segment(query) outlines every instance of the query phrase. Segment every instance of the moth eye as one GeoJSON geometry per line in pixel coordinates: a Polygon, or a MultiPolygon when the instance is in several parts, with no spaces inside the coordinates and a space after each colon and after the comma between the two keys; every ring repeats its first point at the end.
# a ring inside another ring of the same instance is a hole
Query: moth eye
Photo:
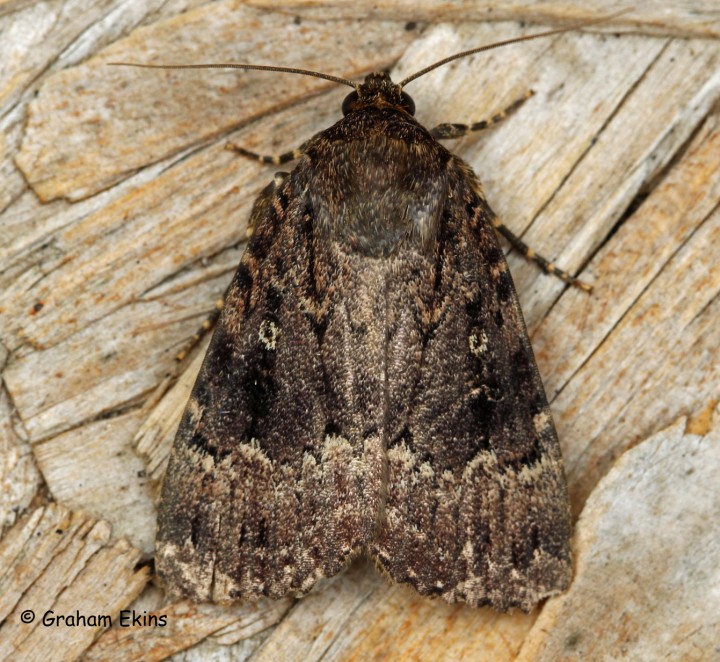
{"type": "Polygon", "coordinates": [[[405,110],[412,116],[414,116],[415,110],[415,104],[413,99],[409,95],[402,91],[401,96],[401,107],[405,110]]]}
{"type": "Polygon", "coordinates": [[[355,104],[359,98],[357,91],[352,91],[344,100],[342,106],[342,111],[343,115],[346,115],[352,111],[355,104]]]}

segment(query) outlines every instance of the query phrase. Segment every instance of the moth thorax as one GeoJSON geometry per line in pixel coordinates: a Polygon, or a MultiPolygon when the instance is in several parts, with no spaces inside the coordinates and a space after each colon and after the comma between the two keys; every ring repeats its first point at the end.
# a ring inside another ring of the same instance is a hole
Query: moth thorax
{"type": "MultiPolygon", "coordinates": [[[[336,147],[331,187],[320,187],[310,192],[313,207],[317,213],[319,229],[330,234],[333,239],[341,241],[351,251],[377,257],[391,255],[402,244],[411,244],[424,251],[432,243],[445,202],[447,181],[442,168],[429,165],[428,152],[429,145],[421,146],[419,134],[414,140],[411,128],[407,127],[410,134],[401,136],[378,132],[361,140],[353,140],[336,147]]],[[[435,158],[431,163],[442,165],[442,159],[435,158]]]]}

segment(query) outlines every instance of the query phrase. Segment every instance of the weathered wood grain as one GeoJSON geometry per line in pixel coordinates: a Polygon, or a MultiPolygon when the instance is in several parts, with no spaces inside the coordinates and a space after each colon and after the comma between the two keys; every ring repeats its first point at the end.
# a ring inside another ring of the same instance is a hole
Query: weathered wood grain
{"type": "Polygon", "coordinates": [[[658,424],[702,408],[708,400],[717,397],[720,380],[720,325],[718,250],[720,239],[720,115],[714,114],[708,118],[685,153],[634,214],[622,226],[588,266],[597,277],[596,305],[574,294],[560,299],[534,336],[539,361],[553,364],[546,373],[548,388],[558,393],[553,405],[576,512],[597,482],[622,452],[657,429],[658,424]]]}
{"type": "MultiPolygon", "coordinates": [[[[569,254],[576,253],[581,245],[583,263],[601,247],[614,225],[621,222],[633,200],[644,195],[655,186],[658,178],[685,147],[699,123],[710,111],[720,94],[720,43],[700,40],[643,41],[642,52],[651,44],[659,47],[645,71],[626,88],[626,93],[600,127],[545,207],[537,214],[524,237],[530,244],[553,255],[558,241],[570,242],[569,254]]],[[[532,328],[563,287],[542,278],[543,293],[535,296],[524,308],[527,322],[532,328]]],[[[596,274],[591,267],[586,270],[586,279],[596,284],[600,293],[606,275],[617,276],[635,288],[619,288],[612,294],[626,294],[625,304],[615,300],[615,310],[620,311],[643,286],[643,281],[627,271],[614,274],[596,274]]],[[[536,287],[537,270],[514,256],[511,265],[516,282],[523,290],[536,287]]],[[[645,260],[659,264],[663,260],[648,244],[645,249],[645,260]]],[[[697,181],[695,197],[702,196],[705,182],[697,181]]],[[[706,170],[707,184],[711,183],[713,164],[706,170]]],[[[655,237],[660,241],[665,228],[652,224],[658,228],[655,237]]],[[[588,336],[590,342],[597,342],[599,338],[596,331],[588,336]]],[[[706,204],[712,204],[712,195],[706,195],[706,204]]]]}
{"type": "Polygon", "coordinates": [[[39,87],[39,82],[52,71],[75,65],[139,25],[173,15],[203,3],[203,0],[54,0],[41,3],[11,0],[0,4],[0,166],[0,211],[21,195],[27,184],[12,160],[24,135],[26,107],[39,87]]]}
{"type": "Polygon", "coordinates": [[[137,410],[110,418],[93,421],[76,429],[54,436],[34,446],[34,455],[41,473],[54,499],[73,509],[86,508],[89,504],[103,503],[103,518],[111,525],[115,536],[126,538],[146,555],[152,555],[154,548],[155,512],[152,500],[152,494],[143,460],[134,451],[134,447],[126,431],[136,429],[142,420],[137,410]],[[112,471],[98,469],[103,467],[112,467],[112,471]]]}
{"type": "Polygon", "coordinates": [[[428,660],[435,659],[492,661],[513,660],[537,613],[500,614],[488,609],[474,609],[422,598],[405,586],[389,586],[369,562],[361,561],[354,564],[340,580],[331,581],[322,591],[304,598],[272,633],[254,659],[264,662],[286,659],[321,660],[428,660]]]}
{"type": "Polygon", "coordinates": [[[271,601],[266,600],[229,607],[219,607],[214,605],[183,602],[174,603],[152,612],[157,618],[165,616],[167,625],[163,627],[116,627],[103,634],[84,654],[83,660],[98,660],[119,659],[125,662],[163,659],[175,653],[186,649],[214,634],[227,637],[232,630],[232,641],[245,640],[277,623],[292,605],[290,600],[271,601]]]}
{"type": "Polygon", "coordinates": [[[716,416],[703,436],[686,431],[686,418],[660,432],[625,454],[592,493],[577,525],[574,545],[577,557],[576,575],[570,591],[547,602],[517,660],[534,661],[613,659],[653,660],[667,658],[682,660],[712,660],[718,655],[720,599],[720,541],[716,526],[711,525],[720,509],[720,492],[714,487],[720,484],[720,414],[716,416]]]}
{"type": "Polygon", "coordinates": [[[4,528],[15,523],[18,513],[22,513],[29,505],[36,492],[40,479],[35,460],[27,440],[20,438],[16,430],[12,408],[7,393],[3,391],[0,395],[0,535],[4,528]]]}
{"type": "Polygon", "coordinates": [[[232,0],[211,4],[162,23],[136,30],[132,35],[103,50],[99,56],[50,78],[28,109],[28,128],[16,161],[40,199],[46,201],[61,197],[76,199],[96,193],[138,169],[194,145],[210,140],[269,112],[296,102],[301,98],[333,84],[307,76],[274,75],[263,72],[154,71],[106,66],[111,61],[152,63],[241,62],[273,63],[282,52],[284,65],[318,70],[332,61],[333,67],[352,77],[380,68],[395,59],[413,34],[397,23],[373,22],[364,27],[364,40],[356,39],[357,21],[349,20],[328,23],[298,24],[286,15],[256,12],[232,0]],[[75,127],[60,144],[52,140],[60,128],[75,127]],[[294,46],[289,51],[282,46],[288,42],[294,46]]]}
{"type": "Polygon", "coordinates": [[[56,503],[34,511],[17,523],[0,541],[0,658],[8,660],[31,660],[76,659],[106,626],[98,619],[90,622],[89,616],[106,616],[111,620],[137,596],[146,584],[149,574],[147,568],[135,569],[141,554],[123,541],[111,541],[111,528],[104,522],[94,520],[83,513],[73,512],[56,503]],[[79,624],[78,613],[86,617],[85,626],[58,626],[55,616],[70,616],[79,624]],[[28,609],[34,613],[30,622],[20,616],[28,609]],[[42,621],[44,616],[53,619],[50,623],[42,621]]]}
{"type": "Polygon", "coordinates": [[[460,24],[469,21],[515,21],[565,25],[576,22],[601,19],[622,11],[627,12],[614,18],[605,26],[593,26],[592,30],[626,30],[646,34],[709,37],[720,37],[720,9],[714,0],[700,0],[690,3],[679,0],[662,0],[654,2],[631,3],[614,0],[592,0],[585,2],[556,2],[552,0],[510,0],[500,3],[488,0],[287,0],[247,0],[248,5],[328,20],[349,17],[374,17],[380,19],[432,22],[454,22],[460,24]]]}
{"type": "MultiPolygon", "coordinates": [[[[284,3],[276,13],[231,2],[93,3],[79,16],[77,2],[0,4],[0,34],[22,36],[0,42],[0,349],[5,355],[0,403],[0,514],[8,525],[32,502],[50,498],[101,517],[149,559],[155,534],[153,496],[201,353],[179,368],[173,359],[227,285],[243,249],[249,206],[274,171],[226,152],[228,139],[260,152],[285,152],[338,119],[345,91],[311,79],[263,74],[156,72],[106,67],[107,60],[253,59],[356,77],[373,68],[390,65],[396,80],[451,52],[546,27],[471,20],[513,18],[557,24],[618,10],[613,3],[412,3],[284,3]]],[[[605,27],[635,34],[568,33],[458,61],[408,85],[423,124],[482,120],[532,88],[536,95],[494,130],[447,144],[476,168],[491,204],[511,228],[541,252],[595,284],[591,295],[567,288],[510,253],[510,261],[560,434],[576,513],[618,456],[683,415],[697,414],[690,426],[704,431],[718,393],[720,220],[719,41],[671,38],[670,34],[717,35],[717,9],[711,4],[651,3],[605,27]]],[[[536,616],[449,607],[387,584],[369,563],[361,562],[299,602],[220,607],[165,604],[159,588],[149,586],[132,606],[170,617],[168,628],[115,629],[67,641],[67,658],[161,659],[192,647],[191,656],[242,659],[515,659],[536,616]]],[[[0,605],[36,599],[43,574],[30,569],[9,589],[0,587],[0,605]]],[[[48,658],[48,649],[0,616],[0,647],[19,644],[48,658]]],[[[537,633],[546,628],[543,652],[562,639],[562,622],[545,627],[547,606],[524,649],[525,660],[539,654],[537,633]]],[[[127,574],[106,569],[101,581],[130,603],[127,574]]],[[[0,542],[29,557],[36,553],[31,536],[17,537],[15,527],[0,542]]],[[[650,634],[664,622],[649,615],[636,631],[650,634]]],[[[70,591],[76,609],[95,604],[70,591]]],[[[664,581],[661,571],[642,581],[664,581]]],[[[668,548],[668,568],[678,560],[668,548]]],[[[604,541],[612,551],[621,539],[604,541]]]]}

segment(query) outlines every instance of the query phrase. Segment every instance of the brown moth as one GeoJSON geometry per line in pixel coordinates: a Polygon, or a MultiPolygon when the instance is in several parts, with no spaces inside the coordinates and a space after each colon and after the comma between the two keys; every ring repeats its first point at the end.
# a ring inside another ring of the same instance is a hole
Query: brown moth
{"type": "MultiPolygon", "coordinates": [[[[322,74],[274,67],[237,66],[319,75],[354,87],[342,106],[345,117],[291,154],[260,160],[277,163],[300,157],[291,173],[278,173],[256,201],[251,214],[252,237],[226,295],[225,304],[175,440],[160,499],[156,567],[170,593],[220,602],[263,596],[303,595],[321,578],[337,574],[358,553],[368,554],[393,581],[409,583],[421,594],[469,604],[529,610],[541,599],[565,590],[571,578],[570,508],[558,441],[509,270],[495,232],[500,231],[531,254],[495,217],[471,168],[436,140],[487,127],[502,115],[470,126],[442,125],[430,131],[413,119],[414,105],[403,85],[445,62],[486,48],[455,55],[395,85],[386,73],[373,73],[361,85],[322,74]]],[[[545,269],[578,283],[539,257],[545,269]]]]}

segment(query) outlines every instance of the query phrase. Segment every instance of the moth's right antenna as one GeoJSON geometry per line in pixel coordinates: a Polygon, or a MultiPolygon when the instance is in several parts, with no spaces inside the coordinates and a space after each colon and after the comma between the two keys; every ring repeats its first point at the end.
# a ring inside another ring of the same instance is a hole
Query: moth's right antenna
{"type": "Polygon", "coordinates": [[[566,27],[524,36],[489,44],[483,46],[458,53],[443,59],[411,75],[399,83],[401,88],[410,82],[428,73],[433,70],[450,62],[470,55],[504,46],[558,34],[606,22],[621,15],[628,13],[632,9],[626,9],[598,19],[577,23],[566,27]]]}

